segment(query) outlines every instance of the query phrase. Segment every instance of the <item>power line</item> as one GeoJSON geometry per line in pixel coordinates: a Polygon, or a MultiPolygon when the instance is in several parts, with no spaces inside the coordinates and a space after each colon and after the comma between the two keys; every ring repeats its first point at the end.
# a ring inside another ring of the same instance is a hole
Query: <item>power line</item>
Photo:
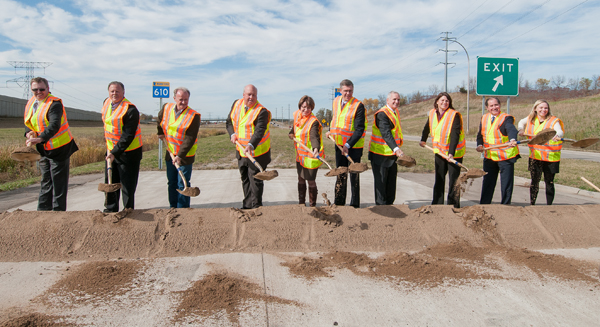
{"type": "Polygon", "coordinates": [[[574,6],[555,16],[551,18],[537,26],[525,32],[494,48],[489,51],[492,52],[497,49],[515,40],[516,39],[521,37],[525,35],[555,19],[563,15],[581,5],[589,1],[590,0],[585,0],[580,3],[574,6]]]}
{"type": "Polygon", "coordinates": [[[451,30],[453,30],[458,26],[465,20],[469,17],[476,11],[480,8],[486,3],[490,0],[485,0],[487,1],[484,1],[476,8],[472,11],[466,16],[451,28],[451,30]]]}
{"type": "Polygon", "coordinates": [[[512,3],[515,0],[511,0],[508,2],[507,3],[485,19],[479,23],[477,24],[457,38],[457,39],[462,37],[470,32],[491,18],[495,15],[501,10],[505,8],[508,4],[512,3]]]}
{"type": "Polygon", "coordinates": [[[19,68],[26,68],[26,75],[7,81],[7,82],[14,82],[25,89],[23,96],[24,98],[28,98],[31,96],[30,89],[30,82],[35,75],[34,72],[35,68],[45,68],[53,64],[50,62],[42,62],[20,61],[6,61],[16,69],[19,68]]]}

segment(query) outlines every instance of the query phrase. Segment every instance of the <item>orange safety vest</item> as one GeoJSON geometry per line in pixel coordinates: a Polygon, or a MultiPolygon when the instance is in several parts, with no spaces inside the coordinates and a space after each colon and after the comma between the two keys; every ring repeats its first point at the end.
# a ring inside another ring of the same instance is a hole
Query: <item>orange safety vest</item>
{"type": "MultiPolygon", "coordinates": [[[[511,116],[501,112],[496,118],[492,124],[491,120],[492,114],[488,113],[483,115],[481,121],[483,141],[484,141],[484,147],[506,143],[509,141],[508,136],[505,136],[501,133],[499,128],[507,117],[511,116]]],[[[501,161],[513,158],[519,154],[519,150],[517,146],[513,147],[508,147],[486,150],[484,153],[485,158],[495,161],[501,161]]]]}
{"type": "Polygon", "coordinates": [[[430,134],[432,138],[432,143],[435,153],[441,153],[448,154],[450,147],[450,136],[453,123],[456,115],[459,115],[461,122],[461,129],[458,143],[455,150],[454,158],[462,158],[464,155],[466,147],[466,143],[464,133],[462,126],[462,115],[455,110],[451,109],[447,109],[443,115],[441,121],[438,121],[437,114],[437,109],[432,109],[429,113],[429,122],[430,134]]]}
{"type": "Polygon", "coordinates": [[[72,134],[71,134],[65,108],[62,104],[62,100],[49,94],[47,98],[40,102],[34,115],[33,110],[33,105],[36,100],[35,96],[29,99],[24,112],[24,122],[27,127],[33,131],[37,132],[39,134],[43,133],[49,124],[47,117],[48,110],[54,101],[60,102],[63,108],[63,111],[61,119],[61,124],[58,132],[53,136],[43,145],[45,150],[51,150],[56,149],[67,144],[73,140],[72,134]]]}
{"type": "MultiPolygon", "coordinates": [[[[181,146],[186,135],[186,132],[196,115],[201,116],[196,111],[188,107],[182,111],[178,117],[175,117],[176,107],[176,103],[167,103],[164,107],[161,123],[161,127],[163,130],[167,143],[168,150],[175,155],[179,153],[181,146]]],[[[190,157],[195,155],[197,148],[197,134],[194,144],[185,157],[190,157]]]]}
{"type": "MultiPolygon", "coordinates": [[[[333,119],[332,117],[330,132],[337,144],[341,146],[344,146],[354,133],[354,121],[357,109],[361,102],[355,98],[353,98],[349,101],[346,104],[342,109],[341,105],[342,101],[342,96],[338,96],[333,102],[333,119]]],[[[364,131],[360,139],[352,148],[363,148],[365,133],[364,131]]],[[[365,114],[365,130],[367,129],[367,118],[365,114]]]]}
{"type": "MultiPolygon", "coordinates": [[[[542,145],[534,145],[528,144],[530,151],[530,157],[538,160],[550,162],[555,162],[560,161],[561,156],[561,152],[563,141],[557,141],[550,140],[542,145]]],[[[559,123],[564,132],[564,126],[561,120],[554,116],[550,117],[540,124],[537,115],[535,121],[527,123],[524,130],[524,134],[534,135],[545,129],[554,127],[556,123],[559,123]]],[[[534,137],[527,137],[530,139],[534,137]]]]}
{"type": "MultiPolygon", "coordinates": [[[[262,110],[266,110],[269,114],[269,117],[266,130],[258,145],[254,150],[254,156],[259,156],[266,153],[270,150],[270,129],[271,113],[257,101],[254,106],[250,108],[245,112],[244,111],[245,103],[243,99],[238,99],[235,104],[230,116],[233,124],[234,132],[238,138],[238,142],[245,148],[248,144],[255,130],[254,122],[257,118],[262,110]]],[[[245,157],[243,148],[239,148],[238,151],[241,157],[245,157]]]]}
{"type": "MultiPolygon", "coordinates": [[[[123,118],[127,111],[130,105],[134,105],[130,101],[125,98],[123,99],[117,108],[112,108],[112,104],[110,98],[107,98],[103,104],[102,113],[102,119],[104,123],[104,133],[108,150],[111,151],[121,138],[123,127],[123,118]]],[[[142,146],[141,130],[139,122],[135,133],[135,137],[125,151],[128,152],[136,149],[142,146]]]]}
{"type": "MultiPolygon", "coordinates": [[[[310,140],[310,130],[315,121],[317,122],[319,131],[319,138],[322,139],[322,127],[317,118],[312,113],[305,121],[303,126],[297,126],[296,124],[302,119],[302,115],[299,109],[294,114],[294,127],[295,137],[297,138],[310,149],[314,147],[310,140]]],[[[312,152],[307,151],[294,141],[294,143],[296,150],[296,161],[300,163],[302,167],[309,169],[316,169],[323,165],[321,161],[312,157],[312,152]]],[[[325,156],[324,151],[323,142],[320,142],[319,157],[324,158],[325,156]]]]}
{"type": "MultiPolygon", "coordinates": [[[[376,117],[374,120],[372,130],[369,147],[369,151],[373,153],[388,156],[394,155],[393,149],[389,147],[383,138],[380,130],[376,124],[376,117]]],[[[401,147],[403,143],[403,134],[401,129],[400,118],[400,114],[398,109],[394,110],[386,106],[384,106],[375,113],[374,117],[381,112],[385,113],[386,115],[394,125],[391,131],[394,137],[397,147],[401,147]]]]}

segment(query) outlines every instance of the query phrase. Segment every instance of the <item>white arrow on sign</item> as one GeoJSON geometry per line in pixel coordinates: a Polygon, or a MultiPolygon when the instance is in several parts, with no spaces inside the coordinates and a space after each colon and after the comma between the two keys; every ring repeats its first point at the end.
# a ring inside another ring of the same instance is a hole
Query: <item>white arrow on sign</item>
{"type": "Polygon", "coordinates": [[[499,85],[499,84],[503,85],[503,75],[501,75],[499,76],[494,79],[496,82],[495,86],[492,89],[493,92],[496,92],[497,88],[499,85]]]}

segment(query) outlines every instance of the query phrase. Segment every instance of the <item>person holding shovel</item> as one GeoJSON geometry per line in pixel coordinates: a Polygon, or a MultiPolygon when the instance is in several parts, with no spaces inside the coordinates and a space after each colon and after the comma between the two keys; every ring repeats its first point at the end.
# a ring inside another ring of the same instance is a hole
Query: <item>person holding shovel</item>
{"type": "Polygon", "coordinates": [[[79,149],[71,133],[66,113],[62,100],[50,94],[48,81],[41,77],[35,77],[30,82],[31,89],[34,95],[26,105],[24,113],[25,134],[27,146],[36,145],[36,149],[40,154],[39,166],[42,176],[37,211],[67,211],[67,197],[70,162],[71,155],[79,149]]]}
{"type": "Polygon", "coordinates": [[[125,96],[124,84],[117,81],[109,82],[108,89],[109,97],[105,99],[102,109],[102,118],[104,125],[104,133],[106,141],[107,151],[106,162],[107,168],[110,162],[111,169],[105,170],[105,182],[120,183],[122,187],[113,192],[105,192],[105,207],[104,212],[119,212],[119,198],[122,193],[123,209],[134,209],[135,203],[135,193],[138,182],[140,164],[142,157],[142,144],[139,111],[125,96]],[[111,179],[108,178],[111,173],[111,179]]]}
{"type": "MultiPolygon", "coordinates": [[[[360,163],[363,152],[364,140],[367,123],[364,106],[362,102],[353,97],[354,86],[351,80],[345,79],[340,82],[341,96],[336,97],[333,102],[332,111],[333,116],[330,127],[330,131],[326,132],[326,138],[332,136],[337,145],[335,149],[337,167],[349,167],[349,160],[345,157],[348,156],[356,163],[360,163]]],[[[347,185],[347,180],[348,174],[344,173],[337,176],[335,191],[335,205],[342,206],[346,205],[347,185]]],[[[360,182],[358,173],[350,173],[350,184],[352,196],[351,195],[350,205],[356,208],[360,208],[360,182]]]]}
{"type": "Polygon", "coordinates": [[[297,139],[313,151],[311,153],[298,144],[294,143],[296,150],[296,165],[298,176],[298,184],[299,204],[305,205],[306,199],[307,183],[308,183],[309,205],[315,208],[318,194],[316,182],[317,172],[322,163],[316,156],[324,157],[324,152],[322,140],[322,127],[317,118],[312,113],[315,106],[314,100],[309,96],[305,95],[300,100],[298,104],[298,109],[294,114],[294,123],[289,133],[290,139],[297,139]]]}
{"type": "Polygon", "coordinates": [[[166,143],[167,150],[165,156],[168,190],[168,197],[170,208],[190,208],[190,196],[184,195],[177,191],[179,189],[185,190],[187,185],[189,188],[193,165],[197,148],[197,137],[201,120],[201,115],[188,106],[190,95],[190,91],[184,87],[179,87],[174,90],[174,97],[175,103],[168,103],[164,105],[158,114],[157,125],[159,139],[166,143]],[[179,174],[177,166],[179,166],[182,174],[179,174]],[[183,180],[181,175],[185,176],[185,181],[183,180]]]}
{"type": "Polygon", "coordinates": [[[529,139],[541,131],[550,128],[555,130],[556,134],[552,140],[540,145],[536,145],[528,144],[530,152],[528,167],[531,175],[530,194],[530,204],[535,205],[539,189],[539,184],[543,172],[546,189],[546,195],[547,205],[552,205],[555,193],[554,178],[559,171],[562,143],[561,139],[564,133],[564,126],[562,121],[551,114],[549,103],[545,100],[536,100],[529,115],[521,120],[518,124],[519,136],[527,135],[529,139]]]}
{"type": "Polygon", "coordinates": [[[440,204],[444,205],[444,194],[446,173],[448,176],[448,194],[447,203],[454,206],[456,208],[460,208],[460,195],[456,191],[454,186],[461,173],[461,167],[452,163],[454,159],[457,163],[462,163],[466,145],[462,121],[462,115],[453,108],[451,97],[446,91],[438,94],[434,101],[434,109],[430,110],[426,123],[422,132],[422,137],[419,146],[424,147],[430,134],[432,138],[432,146],[435,153],[435,180],[433,190],[433,196],[432,205],[440,204]],[[444,159],[439,153],[447,154],[448,159],[444,159]]]}
{"type": "Polygon", "coordinates": [[[482,116],[477,136],[477,152],[484,152],[483,169],[487,174],[483,177],[480,204],[491,204],[499,172],[501,179],[501,204],[511,204],[514,181],[514,164],[520,157],[517,141],[518,132],[514,124],[514,117],[501,112],[500,105],[500,100],[496,97],[491,97],[486,99],[485,104],[488,113],[482,116]],[[506,143],[506,147],[484,150],[484,146],[487,147],[506,143]]]}
{"type": "Polygon", "coordinates": [[[260,171],[248,157],[254,157],[255,160],[264,170],[271,161],[270,144],[270,132],[269,127],[271,119],[271,113],[257,101],[257,88],[250,84],[244,87],[243,94],[243,98],[233,102],[230,112],[226,120],[226,128],[232,143],[236,145],[236,155],[238,162],[238,167],[240,172],[244,197],[242,205],[242,209],[250,209],[257,208],[263,205],[262,198],[264,187],[264,182],[254,177],[260,171]]]}
{"type": "Polygon", "coordinates": [[[397,171],[396,159],[402,156],[403,152],[400,148],[403,143],[403,136],[400,123],[400,115],[399,111],[400,97],[398,92],[392,91],[387,94],[386,105],[379,109],[375,114],[375,119],[373,125],[369,148],[368,158],[371,162],[374,178],[375,201],[377,205],[392,205],[395,200],[396,191],[397,171]]]}

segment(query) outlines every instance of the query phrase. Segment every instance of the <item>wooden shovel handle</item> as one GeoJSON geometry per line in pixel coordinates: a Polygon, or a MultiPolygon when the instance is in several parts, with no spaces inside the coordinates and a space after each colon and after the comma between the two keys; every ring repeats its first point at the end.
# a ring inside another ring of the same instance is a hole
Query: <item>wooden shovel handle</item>
{"type": "Polygon", "coordinates": [[[181,170],[179,164],[175,162],[175,155],[169,151],[169,149],[166,143],[167,142],[164,142],[165,148],[168,153],[169,153],[172,160],[173,165],[175,166],[184,184],[184,190],[188,188],[188,184],[186,179],[181,170]]]}
{"type": "MultiPolygon", "coordinates": [[[[112,161],[108,158],[106,158],[107,164],[107,169],[108,183],[111,184],[112,184],[112,161]]],[[[107,157],[109,152],[107,150],[107,157]]]]}
{"type": "MultiPolygon", "coordinates": [[[[260,172],[262,172],[264,171],[262,167],[254,158],[254,157],[249,154],[247,154],[248,157],[254,165],[258,168],[260,172]]],[[[243,149],[244,149],[244,145],[243,147],[236,139],[236,145],[243,149]]]]}
{"type": "MultiPolygon", "coordinates": [[[[336,142],[331,135],[329,135],[329,139],[334,142],[334,143],[339,149],[342,153],[343,155],[343,150],[341,146],[336,143],[336,142]]],[[[349,155],[345,155],[347,159],[352,163],[350,164],[354,164],[355,162],[351,159],[349,155]]]]}
{"type": "MultiPolygon", "coordinates": [[[[314,157],[312,151],[303,143],[298,139],[294,137],[292,140],[299,144],[303,149],[309,152],[311,157],[314,157]]],[[[333,168],[319,155],[317,155],[316,158],[327,165],[331,171],[333,168]]]]}
{"type": "MultiPolygon", "coordinates": [[[[436,153],[435,150],[426,144],[425,143],[424,147],[439,155],[445,159],[448,160],[450,157],[442,152],[440,152],[436,153]]],[[[449,161],[468,171],[469,169],[465,166],[460,163],[454,159],[453,158],[449,161]]]]}
{"type": "Polygon", "coordinates": [[[591,186],[599,192],[600,192],[600,188],[599,188],[592,183],[590,181],[583,177],[581,177],[582,180],[591,186]]]}

